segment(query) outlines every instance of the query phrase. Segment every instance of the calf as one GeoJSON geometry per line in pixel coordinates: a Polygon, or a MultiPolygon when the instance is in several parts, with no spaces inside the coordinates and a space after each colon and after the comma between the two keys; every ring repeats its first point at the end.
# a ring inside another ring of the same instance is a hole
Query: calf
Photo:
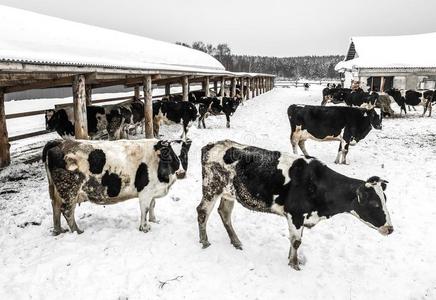
{"type": "MultiPolygon", "coordinates": [[[[45,115],[46,129],[49,131],[56,131],[62,138],[67,139],[74,138],[75,134],[75,126],[74,111],[73,107],[64,107],[66,108],[51,109],[45,111],[45,115]]],[[[106,113],[104,108],[100,106],[87,106],[87,112],[88,134],[91,139],[97,139],[101,137],[105,132],[107,125],[106,113]]]]}
{"type": "Polygon", "coordinates": [[[172,147],[173,142],[153,140],[88,141],[57,140],[47,143],[44,148],[42,157],[45,164],[48,179],[50,196],[53,210],[54,235],[65,232],[61,227],[60,220],[61,212],[65,218],[72,232],[82,233],[75,221],[74,213],[76,204],[87,201],[103,205],[112,204],[138,197],[141,211],[139,231],[148,232],[151,226],[147,223],[147,213],[151,222],[156,222],[156,218],[154,213],[155,199],[165,196],[176,178],[182,178],[186,171],[183,166],[187,166],[187,151],[189,151],[189,144],[183,144],[181,148],[183,153],[177,156],[172,147]]]}
{"type": "Polygon", "coordinates": [[[373,127],[376,129],[381,129],[382,118],[378,115],[374,109],[366,110],[349,107],[344,107],[297,105],[290,105],[287,112],[291,127],[291,132],[290,139],[293,149],[294,154],[298,154],[297,143],[305,156],[310,156],[305,148],[305,140],[310,139],[322,141],[340,140],[339,148],[335,163],[343,164],[347,163],[346,158],[349,146],[354,144],[366,137],[373,127]]]}
{"type": "Polygon", "coordinates": [[[230,116],[232,116],[238,107],[241,102],[240,98],[234,97],[235,98],[228,97],[224,97],[220,98],[216,97],[209,97],[207,98],[205,97],[198,101],[199,105],[199,111],[198,128],[201,128],[201,123],[203,126],[203,128],[206,128],[205,122],[205,118],[206,118],[210,115],[218,115],[225,114],[226,118],[226,127],[230,129],[230,116]]]}
{"type": "Polygon", "coordinates": [[[198,112],[194,104],[186,101],[158,101],[153,101],[153,126],[154,136],[158,137],[161,124],[171,125],[174,124],[182,124],[183,128],[183,132],[182,136],[185,141],[190,123],[196,120],[198,112]]]}
{"type": "Polygon", "coordinates": [[[384,193],[387,181],[374,176],[365,181],[344,176],[332,170],[318,160],[311,158],[303,158],[276,151],[271,151],[251,146],[244,145],[227,140],[209,144],[202,148],[202,157],[203,197],[197,208],[200,240],[204,248],[210,246],[206,230],[206,223],[216,201],[220,200],[218,211],[231,242],[235,248],[242,249],[242,245],[232,226],[231,215],[235,201],[252,210],[276,214],[287,219],[291,245],[288,258],[290,266],[299,271],[297,251],[300,246],[304,227],[311,228],[320,221],[341,213],[348,213],[353,215],[370,227],[376,229],[384,236],[393,233],[393,228],[386,205],[386,197],[384,193]]]}

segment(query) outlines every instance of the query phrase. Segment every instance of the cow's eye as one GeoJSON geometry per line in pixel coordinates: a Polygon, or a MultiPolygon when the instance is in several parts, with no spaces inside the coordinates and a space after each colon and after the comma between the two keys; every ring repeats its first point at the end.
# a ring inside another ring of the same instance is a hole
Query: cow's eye
{"type": "Polygon", "coordinates": [[[374,207],[376,208],[380,207],[380,203],[378,201],[372,200],[368,202],[370,203],[369,204],[374,207]]]}

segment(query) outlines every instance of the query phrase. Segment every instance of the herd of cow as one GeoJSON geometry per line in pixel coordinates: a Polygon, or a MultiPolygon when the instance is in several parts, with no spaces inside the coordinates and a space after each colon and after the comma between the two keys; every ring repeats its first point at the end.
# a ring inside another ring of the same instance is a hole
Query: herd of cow
{"type": "Polygon", "coordinates": [[[394,112],[390,105],[392,101],[391,99],[397,103],[400,108],[400,116],[403,111],[407,115],[406,105],[413,108],[416,112],[415,106],[423,106],[424,110],[422,116],[424,116],[427,111],[429,112],[428,116],[431,117],[432,105],[436,104],[436,91],[428,90],[424,92],[420,92],[412,90],[405,91],[403,96],[400,90],[393,88],[385,91],[385,94],[380,94],[376,92],[365,92],[361,89],[354,90],[340,87],[331,88],[327,87],[322,91],[323,97],[321,105],[326,105],[327,103],[331,103],[335,104],[344,103],[349,106],[353,106],[360,107],[364,106],[369,107],[376,107],[380,108],[383,116],[393,117],[394,112]]]}
{"type": "MultiPolygon", "coordinates": [[[[206,129],[205,120],[209,115],[216,115],[225,114],[227,122],[226,126],[230,128],[230,116],[234,113],[241,102],[240,97],[205,97],[205,91],[194,91],[189,93],[188,101],[182,101],[182,95],[172,95],[163,97],[162,100],[153,101],[153,128],[154,136],[158,138],[160,125],[164,124],[168,125],[175,124],[179,124],[183,126],[183,136],[186,140],[186,135],[190,124],[198,119],[198,129],[202,126],[206,129]]],[[[138,99],[135,99],[118,104],[102,106],[87,105],[87,112],[88,134],[91,139],[107,139],[112,140],[127,139],[131,130],[136,131],[139,126],[143,132],[144,126],[144,103],[138,99]]],[[[47,131],[55,131],[63,138],[73,138],[75,133],[74,124],[74,115],[73,106],[54,109],[46,110],[45,117],[47,131]]]]}
{"type": "MultiPolygon", "coordinates": [[[[289,265],[295,269],[299,269],[297,251],[300,246],[304,227],[311,228],[320,221],[341,213],[350,213],[385,236],[392,233],[393,228],[386,205],[385,189],[388,182],[374,175],[366,180],[354,179],[335,172],[317,159],[310,157],[305,148],[304,141],[309,138],[317,140],[341,140],[336,163],[345,163],[349,146],[364,138],[372,128],[381,129],[382,117],[377,114],[372,106],[367,109],[351,107],[291,105],[287,111],[291,127],[291,143],[295,154],[268,150],[227,140],[210,143],[202,147],[202,199],[197,208],[197,217],[200,239],[204,249],[210,245],[206,231],[206,224],[216,201],[220,201],[218,211],[231,242],[235,248],[242,249],[242,245],[233,228],[231,220],[232,209],[236,201],[251,210],[271,213],[287,218],[290,242],[289,265]],[[297,156],[297,144],[305,155],[297,156]]],[[[201,92],[194,92],[189,94],[190,102],[180,101],[179,96],[171,96],[153,103],[153,113],[155,124],[155,136],[159,137],[159,124],[175,123],[183,125],[183,139],[170,141],[150,139],[106,141],[69,139],[50,141],[44,148],[43,153],[53,211],[54,235],[67,231],[61,228],[61,213],[64,217],[71,231],[81,233],[74,216],[75,206],[85,200],[98,204],[111,204],[138,197],[141,211],[139,231],[149,232],[151,222],[157,222],[154,210],[156,198],[164,197],[175,180],[185,177],[188,166],[188,153],[192,142],[186,136],[189,124],[196,120],[205,127],[204,119],[210,114],[214,115],[224,113],[230,126],[230,118],[242,100],[235,98],[207,97],[201,92]]],[[[89,134],[94,138],[101,138],[106,130],[110,140],[125,138],[130,129],[135,129],[144,122],[142,101],[135,101],[109,107],[87,107],[89,134]]],[[[46,112],[47,127],[55,130],[63,137],[72,136],[74,132],[74,122],[69,108],[46,112]]],[[[330,101],[337,101],[341,91],[329,93],[330,101]]],[[[373,95],[363,97],[372,103],[373,95]]],[[[352,95],[353,101],[364,99],[352,95]]]]}

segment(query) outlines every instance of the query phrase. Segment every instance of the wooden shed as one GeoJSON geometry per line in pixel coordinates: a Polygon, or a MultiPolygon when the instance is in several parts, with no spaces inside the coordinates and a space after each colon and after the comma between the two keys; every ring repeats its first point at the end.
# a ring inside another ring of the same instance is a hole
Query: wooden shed
{"type": "Polygon", "coordinates": [[[152,138],[152,87],[158,85],[165,86],[165,91],[169,93],[171,84],[178,84],[182,86],[183,99],[187,102],[190,82],[202,83],[208,94],[211,83],[218,92],[218,82],[223,87],[228,80],[231,84],[231,95],[235,92],[236,81],[251,86],[252,96],[271,89],[274,76],[267,74],[239,74],[226,71],[221,63],[208,54],[182,46],[108,29],[92,26],[4,6],[0,6],[0,19],[2,19],[2,29],[0,33],[0,168],[10,164],[9,141],[6,119],[25,115],[5,116],[5,94],[24,90],[64,87],[71,87],[73,98],[76,139],[88,139],[86,111],[86,106],[92,103],[92,90],[101,87],[121,85],[134,89],[136,98],[142,86],[145,102],[146,138],[152,138]]]}
{"type": "Polygon", "coordinates": [[[335,69],[341,73],[345,87],[350,87],[352,80],[359,80],[363,87],[371,88],[376,91],[383,91],[393,87],[403,90],[412,89],[434,89],[436,81],[436,57],[433,50],[436,46],[436,33],[428,33],[424,34],[396,36],[383,36],[351,37],[347,52],[344,60],[336,65],[335,69]]]}

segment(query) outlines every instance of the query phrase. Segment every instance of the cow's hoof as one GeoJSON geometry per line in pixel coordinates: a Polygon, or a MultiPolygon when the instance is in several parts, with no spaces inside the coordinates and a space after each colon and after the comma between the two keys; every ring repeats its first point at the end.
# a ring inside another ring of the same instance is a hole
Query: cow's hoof
{"type": "Polygon", "coordinates": [[[335,164],[339,164],[339,161],[337,160],[334,161],[335,164]]]}
{"type": "Polygon", "coordinates": [[[211,245],[209,241],[200,241],[201,244],[202,242],[202,248],[205,249],[209,247],[211,245]]]}
{"type": "Polygon", "coordinates": [[[239,250],[243,250],[242,245],[241,243],[232,243],[235,248],[239,250]]]}
{"type": "Polygon", "coordinates": [[[160,220],[159,220],[155,218],[150,218],[149,221],[150,222],[158,224],[160,223],[160,220]]]}
{"type": "Polygon", "coordinates": [[[76,234],[81,234],[85,231],[78,229],[74,230],[78,233],[76,234]]]}
{"type": "Polygon", "coordinates": [[[60,228],[62,229],[54,230],[52,231],[52,235],[54,236],[58,236],[59,234],[64,233],[68,231],[68,229],[66,229],[60,228]]]}
{"type": "Polygon", "coordinates": [[[300,271],[301,269],[298,262],[296,263],[295,263],[291,261],[290,261],[288,265],[292,268],[297,271],[300,271]]]}
{"type": "Polygon", "coordinates": [[[145,233],[149,232],[151,228],[149,224],[143,225],[145,226],[141,225],[139,228],[139,230],[145,233]]]}

